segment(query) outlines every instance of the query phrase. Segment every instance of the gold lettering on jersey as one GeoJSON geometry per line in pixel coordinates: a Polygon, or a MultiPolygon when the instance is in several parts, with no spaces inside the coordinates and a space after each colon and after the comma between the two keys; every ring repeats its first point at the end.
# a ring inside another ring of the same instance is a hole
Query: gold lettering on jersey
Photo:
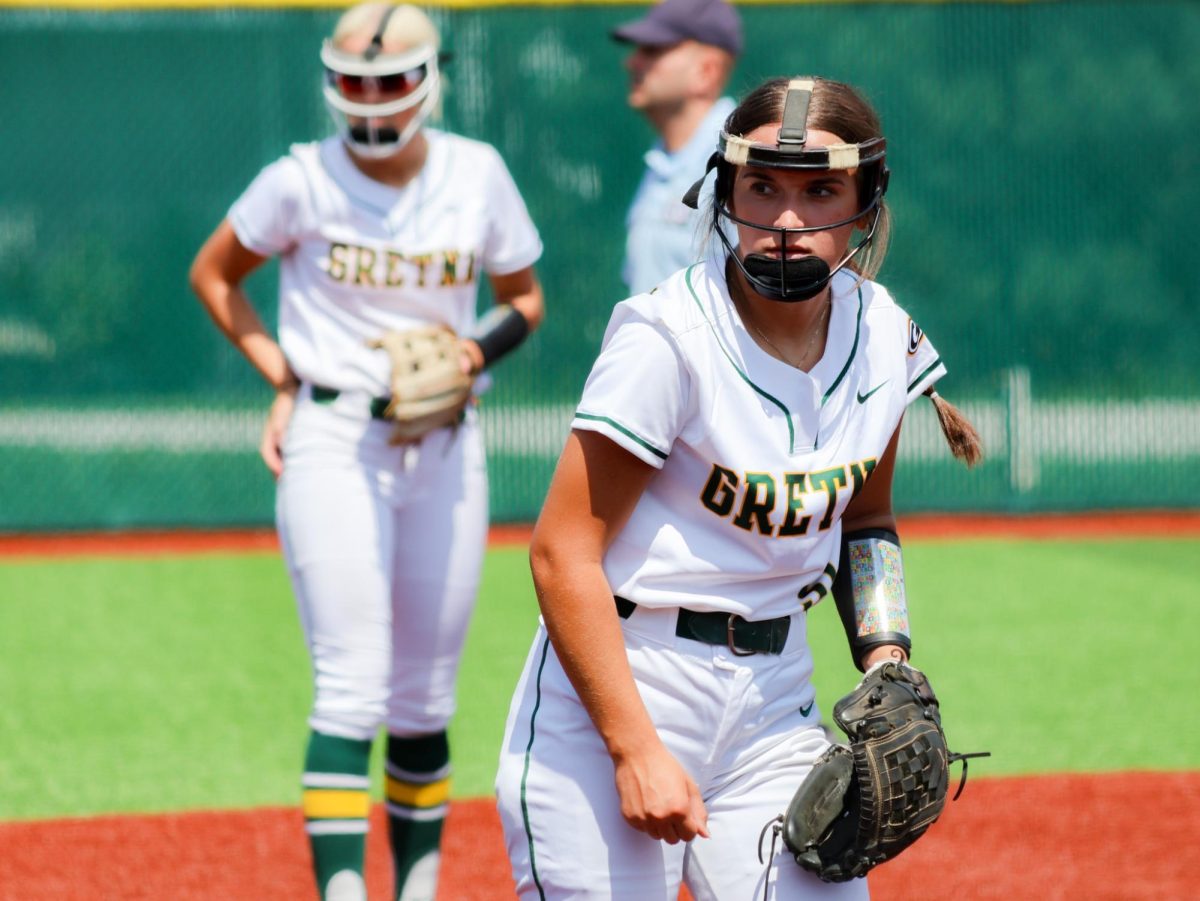
{"type": "Polygon", "coordinates": [[[455,285],[457,281],[456,272],[458,261],[458,253],[455,251],[448,251],[443,254],[443,270],[441,282],[443,286],[455,285]]]}
{"type": "Polygon", "coordinates": [[[410,262],[417,266],[418,274],[418,278],[417,283],[418,287],[426,287],[426,273],[429,266],[433,259],[433,254],[422,254],[414,256],[408,258],[410,262]]]}
{"type": "Polygon", "coordinates": [[[402,265],[404,261],[403,255],[394,251],[388,250],[386,253],[386,273],[384,283],[387,287],[399,287],[404,284],[404,280],[402,272],[402,265]]]}
{"type": "Polygon", "coordinates": [[[331,279],[341,282],[345,280],[347,275],[347,256],[350,248],[344,244],[335,243],[330,245],[327,271],[331,279]]]}
{"type": "Polygon", "coordinates": [[[841,466],[813,473],[809,477],[814,490],[824,489],[827,495],[828,501],[826,512],[817,528],[822,531],[827,530],[831,524],[836,505],[839,489],[847,486],[847,467],[841,466]]]}
{"type": "Polygon", "coordinates": [[[420,287],[450,287],[474,283],[476,276],[476,253],[452,249],[429,253],[407,255],[395,250],[384,248],[379,249],[343,243],[330,243],[325,270],[332,281],[366,287],[397,288],[410,283],[415,270],[415,286],[420,287]]]}
{"type": "Polygon", "coordinates": [[[749,531],[753,525],[760,534],[770,535],[773,531],[770,515],[775,505],[776,487],[775,481],[770,473],[748,472],[745,476],[746,486],[742,504],[738,514],[732,521],[736,527],[749,531]]]}
{"type": "Polygon", "coordinates": [[[814,472],[785,472],[781,477],[765,472],[746,472],[740,478],[733,470],[714,464],[700,494],[701,503],[709,511],[722,518],[730,518],[733,526],[745,531],[778,537],[804,536],[814,531],[813,522],[824,501],[824,512],[816,524],[815,531],[825,531],[831,527],[835,515],[861,492],[877,466],[877,458],[868,458],[814,472]]]}
{"type": "Polygon", "coordinates": [[[852,490],[851,499],[858,496],[876,465],[876,459],[869,459],[862,461],[852,462],[849,467],[852,486],[852,490]]]}
{"type": "Polygon", "coordinates": [[[811,490],[808,484],[807,473],[784,473],[784,497],[785,501],[784,518],[777,532],[779,538],[806,534],[812,519],[811,515],[800,516],[804,508],[804,495],[811,490]]]}
{"type": "Polygon", "coordinates": [[[356,249],[358,253],[354,279],[356,285],[374,286],[376,283],[373,277],[373,270],[376,259],[376,252],[370,249],[360,247],[356,249]]]}
{"type": "Polygon", "coordinates": [[[719,516],[724,517],[731,512],[738,486],[738,477],[734,472],[714,464],[712,471],[701,494],[702,504],[708,509],[719,516]]]}

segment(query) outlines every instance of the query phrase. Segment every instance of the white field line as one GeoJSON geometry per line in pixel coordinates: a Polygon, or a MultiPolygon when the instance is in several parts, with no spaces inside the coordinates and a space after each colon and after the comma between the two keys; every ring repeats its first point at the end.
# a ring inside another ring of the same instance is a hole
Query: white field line
{"type": "MultiPolygon", "coordinates": [[[[5,448],[39,448],[80,453],[153,452],[184,454],[254,453],[257,448],[265,409],[216,410],[199,408],[152,410],[111,409],[105,410],[44,407],[0,411],[0,457],[5,448]]],[[[1179,460],[1200,457],[1200,401],[1150,400],[1135,402],[1088,402],[1034,403],[1021,430],[1036,460],[1120,461],[1179,460]]],[[[484,406],[482,413],[486,442],[491,453],[555,458],[560,453],[574,409],[573,405],[516,407],[484,406]]],[[[930,403],[918,402],[906,418],[901,458],[924,460],[941,459],[949,455],[930,403]]],[[[963,403],[962,408],[978,428],[990,458],[1009,456],[1009,418],[1004,403],[963,403]]]]}

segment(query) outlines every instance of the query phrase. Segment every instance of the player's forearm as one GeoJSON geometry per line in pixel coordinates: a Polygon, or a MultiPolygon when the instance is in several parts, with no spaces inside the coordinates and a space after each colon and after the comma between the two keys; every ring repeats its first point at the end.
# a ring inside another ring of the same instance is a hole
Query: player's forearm
{"type": "Polygon", "coordinates": [[[296,380],[279,346],[268,332],[242,288],[244,279],[263,264],[267,258],[248,249],[241,243],[229,221],[224,219],[199,251],[189,271],[190,285],[208,314],[222,332],[276,390],[295,390],[296,380]]]}
{"type": "Polygon", "coordinates": [[[540,285],[535,282],[534,289],[528,292],[504,299],[502,303],[507,303],[523,315],[527,322],[530,334],[536,330],[544,320],[544,301],[540,285]]]}
{"type": "Polygon", "coordinates": [[[544,308],[540,285],[530,269],[510,276],[493,278],[493,289],[496,295],[496,305],[477,322],[475,332],[463,340],[460,346],[465,362],[465,371],[474,376],[516,349],[541,323],[544,308]]]}
{"type": "Polygon", "coordinates": [[[905,649],[899,645],[888,644],[875,647],[866,652],[860,660],[861,668],[864,672],[877,663],[889,661],[903,663],[907,663],[908,655],[905,649]]]}
{"type": "Polygon", "coordinates": [[[229,285],[218,280],[194,282],[193,286],[208,314],[226,337],[247,359],[271,386],[279,391],[295,387],[296,380],[279,345],[270,335],[240,287],[229,285]]]}
{"type": "Polygon", "coordinates": [[[542,324],[544,316],[544,299],[542,287],[532,267],[504,276],[493,276],[491,280],[496,306],[507,305],[512,307],[522,314],[527,322],[530,334],[542,324]]]}
{"type": "Polygon", "coordinates": [[[613,759],[629,755],[659,739],[633,679],[611,590],[599,566],[559,566],[543,548],[539,554],[536,549],[532,556],[534,581],[547,630],[561,664],[613,759]]]}

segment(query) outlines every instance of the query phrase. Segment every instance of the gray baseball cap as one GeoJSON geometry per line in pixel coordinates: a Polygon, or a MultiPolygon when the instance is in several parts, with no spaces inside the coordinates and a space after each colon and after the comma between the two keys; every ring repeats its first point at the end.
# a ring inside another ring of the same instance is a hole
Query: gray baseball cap
{"type": "Polygon", "coordinates": [[[660,47],[673,45],[688,39],[724,49],[734,56],[739,56],[743,47],[742,25],[738,12],[725,0],[664,0],[651,8],[643,18],[628,22],[612,30],[611,35],[614,40],[643,46],[660,47]]]}

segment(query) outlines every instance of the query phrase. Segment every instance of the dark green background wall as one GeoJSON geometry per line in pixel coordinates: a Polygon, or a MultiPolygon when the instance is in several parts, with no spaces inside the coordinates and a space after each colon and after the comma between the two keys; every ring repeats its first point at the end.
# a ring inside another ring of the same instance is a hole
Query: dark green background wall
{"type": "MultiPolygon", "coordinates": [[[[1078,3],[1033,4],[855,4],[742,6],[749,48],[730,89],[739,95],[768,75],[817,73],[858,83],[880,108],[888,132],[896,235],[882,278],[937,343],[952,370],[943,391],[977,418],[992,455],[971,475],[951,463],[925,410],[911,416],[895,498],[900,509],[1028,510],[1200,505],[1200,324],[1195,257],[1200,201],[1200,3],[1078,3]]],[[[0,11],[0,520],[0,530],[269,522],[273,486],[254,449],[267,391],[210,324],[186,286],[186,271],[194,252],[254,174],[294,142],[327,134],[316,50],[337,14],[331,11],[80,12],[0,11]]],[[[619,276],[624,212],[653,134],[624,104],[623,52],[605,33],[644,7],[585,6],[436,11],[453,58],[445,125],[500,147],[545,237],[546,326],[520,354],[502,364],[484,409],[492,442],[493,509],[499,521],[535,516],[564,430],[613,303],[623,296],[619,276]]],[[[273,319],[274,266],[249,283],[264,316],[273,319]]]]}

